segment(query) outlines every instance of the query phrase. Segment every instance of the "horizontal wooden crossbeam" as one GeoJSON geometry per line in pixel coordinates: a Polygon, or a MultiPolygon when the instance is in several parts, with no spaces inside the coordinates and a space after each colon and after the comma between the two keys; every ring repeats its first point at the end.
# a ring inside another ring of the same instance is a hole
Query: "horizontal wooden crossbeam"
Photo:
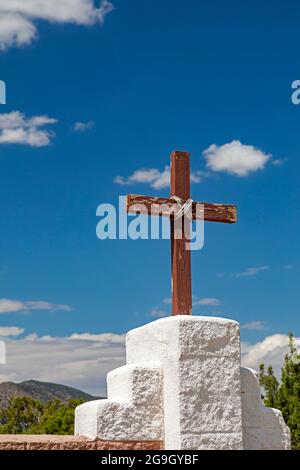
{"type": "MultiPolygon", "coordinates": [[[[169,216],[173,214],[172,208],[174,208],[175,201],[169,198],[154,197],[141,195],[129,194],[127,197],[126,206],[127,212],[136,212],[137,208],[136,205],[142,205],[141,208],[140,213],[147,215],[169,216]],[[142,206],[144,206],[144,211],[142,207],[142,206]]],[[[194,220],[203,218],[203,216],[197,217],[196,210],[196,204],[204,204],[204,221],[227,223],[237,223],[237,209],[235,205],[214,204],[203,202],[193,202],[192,209],[192,215],[194,220]]]]}

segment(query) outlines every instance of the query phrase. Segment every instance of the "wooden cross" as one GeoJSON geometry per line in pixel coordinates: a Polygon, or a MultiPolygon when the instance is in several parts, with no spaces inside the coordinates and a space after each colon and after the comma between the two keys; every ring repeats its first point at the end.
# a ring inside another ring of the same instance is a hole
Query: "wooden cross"
{"type": "MultiPolygon", "coordinates": [[[[186,249],[187,238],[183,227],[183,235],[181,239],[176,239],[174,235],[174,213],[167,209],[174,207],[174,200],[170,198],[164,198],[143,196],[139,195],[129,194],[127,197],[126,211],[136,213],[136,207],[144,207],[146,211],[138,211],[149,215],[157,215],[170,217],[171,227],[171,247],[172,269],[172,315],[191,315],[192,310],[191,257],[190,250],[186,249]]],[[[190,198],[190,156],[188,152],[175,151],[171,153],[171,165],[170,169],[171,177],[171,196],[177,196],[184,202],[190,198]]],[[[206,221],[226,223],[235,223],[237,220],[237,213],[236,206],[232,205],[201,203],[192,202],[192,219],[200,218],[196,211],[197,204],[203,204],[204,208],[204,218],[201,214],[201,219],[206,221]]]]}

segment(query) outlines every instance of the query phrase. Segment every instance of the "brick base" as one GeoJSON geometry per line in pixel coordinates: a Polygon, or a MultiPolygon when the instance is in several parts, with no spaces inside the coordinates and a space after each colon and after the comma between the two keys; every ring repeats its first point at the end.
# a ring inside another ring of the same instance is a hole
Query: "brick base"
{"type": "Polygon", "coordinates": [[[94,441],[89,439],[72,436],[37,435],[0,435],[0,450],[51,450],[158,450],[163,449],[163,443],[160,441],[104,441],[98,440],[94,441]]]}

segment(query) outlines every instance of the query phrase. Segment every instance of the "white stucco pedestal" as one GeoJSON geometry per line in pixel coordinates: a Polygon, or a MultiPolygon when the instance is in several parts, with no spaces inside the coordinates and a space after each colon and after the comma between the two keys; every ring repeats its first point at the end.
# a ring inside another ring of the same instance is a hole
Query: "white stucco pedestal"
{"type": "Polygon", "coordinates": [[[289,432],[278,409],[271,420],[261,419],[268,414],[259,397],[259,385],[257,381],[250,378],[252,372],[241,372],[240,361],[240,337],[239,324],[231,320],[220,318],[192,316],[176,316],[158,320],[128,332],[126,340],[127,365],[108,373],[108,399],[89,402],[77,407],[75,415],[75,434],[82,436],[107,440],[163,440],[165,449],[179,450],[190,449],[221,449],[274,448],[269,432],[276,432],[276,448],[289,449],[289,432]],[[260,443],[266,439],[266,432],[268,436],[265,446],[260,443]],[[259,427],[258,437],[255,430],[259,427]],[[255,403],[251,400],[255,395],[255,403]],[[257,405],[258,397],[261,405],[257,405]],[[256,440],[252,437],[254,432],[256,440]]]}

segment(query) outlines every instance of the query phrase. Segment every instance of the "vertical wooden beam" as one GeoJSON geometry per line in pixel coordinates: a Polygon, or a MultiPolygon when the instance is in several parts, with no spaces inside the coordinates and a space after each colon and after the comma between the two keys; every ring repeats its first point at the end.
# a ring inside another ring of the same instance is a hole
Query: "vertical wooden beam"
{"type": "MultiPolygon", "coordinates": [[[[192,296],[191,273],[191,258],[190,250],[185,249],[186,240],[183,227],[183,236],[181,240],[174,237],[174,217],[171,217],[171,248],[172,270],[172,315],[191,315],[192,311],[192,296]]],[[[186,201],[190,196],[190,157],[189,153],[175,151],[171,153],[171,196],[177,196],[186,201]]]]}

